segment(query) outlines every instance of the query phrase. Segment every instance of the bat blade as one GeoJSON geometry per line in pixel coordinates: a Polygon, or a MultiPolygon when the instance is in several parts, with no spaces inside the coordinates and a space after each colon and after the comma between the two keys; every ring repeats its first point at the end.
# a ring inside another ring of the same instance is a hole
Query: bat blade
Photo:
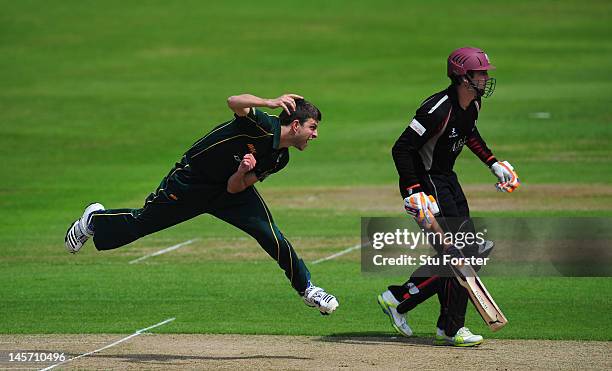
{"type": "MultiPolygon", "coordinates": [[[[494,332],[500,329],[506,325],[508,321],[490,294],[472,266],[468,264],[463,264],[459,265],[451,265],[453,271],[458,281],[466,290],[473,304],[489,328],[494,332]]],[[[417,222],[425,229],[438,233],[443,234],[443,230],[432,215],[432,220],[430,225],[424,225],[417,220],[417,222]]],[[[449,245],[444,248],[453,246],[449,245]]]]}
{"type": "Polygon", "coordinates": [[[488,291],[483,283],[477,275],[474,269],[469,265],[464,265],[460,266],[453,266],[453,270],[459,282],[467,291],[475,307],[489,328],[494,332],[500,329],[506,325],[508,321],[488,291]]]}

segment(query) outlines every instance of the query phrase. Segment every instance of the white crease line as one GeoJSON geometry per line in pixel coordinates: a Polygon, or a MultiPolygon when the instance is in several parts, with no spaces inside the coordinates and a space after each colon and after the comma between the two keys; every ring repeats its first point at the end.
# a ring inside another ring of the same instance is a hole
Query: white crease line
{"type": "Polygon", "coordinates": [[[361,243],[353,246],[334,254],[327,257],[316,260],[310,263],[310,265],[312,265],[320,263],[341,256],[350,252],[361,248],[362,247],[361,243]]]}
{"type": "Polygon", "coordinates": [[[199,239],[192,239],[172,246],[156,252],[144,256],[133,260],[128,263],[131,264],[137,263],[148,258],[166,253],[177,249],[181,247],[192,243],[198,240],[199,239]]]}
{"type": "Polygon", "coordinates": [[[163,325],[167,323],[175,320],[175,318],[169,318],[157,324],[138,330],[134,333],[111,344],[105,346],[99,349],[89,352],[80,355],[66,360],[40,370],[43,371],[50,370],[58,366],[80,358],[96,353],[114,346],[119,344],[132,338],[140,335],[145,332],[149,330],[163,325]]]}

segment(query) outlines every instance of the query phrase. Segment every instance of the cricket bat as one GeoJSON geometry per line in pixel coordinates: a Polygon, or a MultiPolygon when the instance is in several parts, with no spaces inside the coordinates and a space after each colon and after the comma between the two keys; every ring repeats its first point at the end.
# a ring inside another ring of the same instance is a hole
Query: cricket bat
{"type": "MultiPolygon", "coordinates": [[[[494,332],[500,329],[508,323],[508,321],[490,294],[472,266],[468,264],[451,265],[451,267],[458,281],[467,291],[475,307],[489,328],[494,332]]],[[[445,234],[442,229],[432,216],[432,224],[427,228],[435,233],[445,234]]]]}

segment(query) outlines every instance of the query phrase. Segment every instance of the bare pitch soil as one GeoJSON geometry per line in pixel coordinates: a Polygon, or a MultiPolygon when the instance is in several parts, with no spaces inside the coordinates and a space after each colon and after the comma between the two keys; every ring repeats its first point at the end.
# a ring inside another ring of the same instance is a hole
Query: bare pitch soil
{"type": "MultiPolygon", "coordinates": [[[[168,370],[191,369],[234,369],[239,368],[262,369],[413,369],[451,370],[462,369],[508,370],[519,369],[553,369],[558,370],[593,369],[612,370],[612,342],[551,341],[545,340],[489,340],[479,347],[466,349],[431,346],[431,339],[423,338],[372,337],[354,336],[323,337],[247,335],[180,335],[142,334],[118,345],[94,354],[61,365],[58,369],[161,369],[168,370]]],[[[71,358],[100,348],[126,337],[125,335],[0,335],[0,368],[26,368],[41,369],[54,363],[9,363],[7,357],[9,351],[64,352],[71,358]]]]}

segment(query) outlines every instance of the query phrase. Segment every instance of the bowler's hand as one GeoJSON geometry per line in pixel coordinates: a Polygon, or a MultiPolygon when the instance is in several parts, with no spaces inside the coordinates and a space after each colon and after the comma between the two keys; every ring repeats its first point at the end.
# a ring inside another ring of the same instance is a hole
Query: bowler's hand
{"type": "Polygon", "coordinates": [[[237,172],[244,174],[254,169],[256,164],[256,160],[254,156],[253,155],[249,153],[244,156],[238,168],[237,172]]]}
{"type": "Polygon", "coordinates": [[[292,111],[295,111],[296,109],[295,99],[303,99],[303,97],[299,95],[295,94],[286,94],[274,99],[268,99],[266,102],[268,108],[281,108],[285,111],[290,115],[292,111]]]}

